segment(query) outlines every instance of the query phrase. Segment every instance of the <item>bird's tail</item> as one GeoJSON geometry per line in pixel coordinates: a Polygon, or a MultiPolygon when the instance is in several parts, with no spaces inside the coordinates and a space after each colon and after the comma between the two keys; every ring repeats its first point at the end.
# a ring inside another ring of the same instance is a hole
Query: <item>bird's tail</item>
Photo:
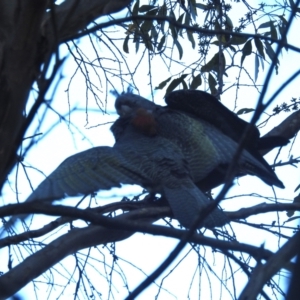
{"type": "MultiPolygon", "coordinates": [[[[208,197],[199,189],[195,186],[191,188],[184,188],[182,187],[174,189],[165,187],[164,190],[164,194],[168,201],[173,213],[175,217],[184,227],[189,228],[192,226],[199,216],[200,213],[209,203],[208,197]]],[[[206,216],[204,221],[200,227],[204,226],[208,228],[219,227],[224,225],[229,222],[229,220],[224,212],[218,208],[216,208],[207,216],[206,216]]]]}

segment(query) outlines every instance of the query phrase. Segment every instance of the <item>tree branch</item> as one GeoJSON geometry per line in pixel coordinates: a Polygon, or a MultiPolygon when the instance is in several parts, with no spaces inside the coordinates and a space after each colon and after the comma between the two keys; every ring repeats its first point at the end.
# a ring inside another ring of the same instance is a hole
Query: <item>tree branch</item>
{"type": "Polygon", "coordinates": [[[280,248],[277,252],[270,257],[266,264],[259,263],[253,271],[249,281],[240,296],[238,300],[255,300],[259,294],[262,290],[264,285],[289,261],[297,254],[299,247],[299,240],[300,232],[296,233],[290,240],[286,242],[284,246],[280,248]]]}
{"type": "MultiPolygon", "coordinates": [[[[57,21],[58,34],[58,38],[60,42],[64,41],[68,39],[76,34],[80,32],[84,32],[84,30],[91,22],[100,17],[105,15],[114,13],[123,9],[130,4],[132,0],[68,0],[55,7],[55,17],[57,21]]],[[[48,12],[44,18],[42,31],[44,36],[48,37],[52,35],[52,24],[51,12],[48,12]]]]}
{"type": "Polygon", "coordinates": [[[242,208],[237,211],[233,212],[226,212],[228,216],[231,220],[238,219],[244,219],[250,216],[262,213],[272,212],[279,211],[300,210],[300,203],[282,203],[272,204],[263,203],[247,208],[242,208]]]}
{"type": "Polygon", "coordinates": [[[300,110],[298,110],[290,115],[283,121],[277,126],[273,128],[270,132],[265,135],[265,137],[271,136],[275,136],[277,135],[282,136],[288,139],[292,138],[299,132],[300,128],[300,110]]]}
{"type": "MultiPolygon", "coordinates": [[[[91,221],[95,224],[105,224],[107,227],[93,225],[82,229],[74,229],[58,238],[41,250],[33,254],[4,275],[0,277],[0,296],[8,297],[12,295],[32,280],[40,275],[55,264],[67,256],[85,248],[107,243],[119,241],[127,238],[136,232],[140,232],[176,238],[180,240],[186,231],[150,224],[169,213],[169,208],[161,207],[144,208],[120,215],[114,218],[107,218],[90,211],[85,211],[71,207],[42,205],[38,205],[30,211],[28,206],[28,213],[33,210],[41,212],[44,211],[50,214],[55,215],[61,214],[86,220],[91,221]]],[[[266,260],[271,257],[273,253],[268,250],[234,241],[224,241],[206,237],[201,234],[193,234],[187,241],[216,248],[223,250],[238,251],[247,253],[254,257],[258,262],[262,259],[266,260]]],[[[23,205],[23,211],[25,206],[23,205]]]]}

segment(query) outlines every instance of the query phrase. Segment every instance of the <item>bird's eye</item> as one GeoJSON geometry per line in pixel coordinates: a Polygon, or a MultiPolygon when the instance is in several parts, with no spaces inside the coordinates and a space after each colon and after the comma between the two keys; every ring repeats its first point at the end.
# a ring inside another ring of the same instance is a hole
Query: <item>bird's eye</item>
{"type": "Polygon", "coordinates": [[[123,104],[122,104],[118,110],[117,108],[117,111],[120,116],[124,116],[128,115],[132,112],[132,108],[130,106],[123,104]]]}

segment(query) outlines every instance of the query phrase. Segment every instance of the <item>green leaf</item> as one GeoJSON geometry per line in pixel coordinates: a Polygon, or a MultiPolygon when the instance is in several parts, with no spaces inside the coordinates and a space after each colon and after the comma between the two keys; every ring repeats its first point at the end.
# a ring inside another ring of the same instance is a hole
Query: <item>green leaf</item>
{"type": "MultiPolygon", "coordinates": [[[[167,16],[167,10],[165,2],[164,3],[161,7],[160,7],[158,12],[158,16],[165,17],[167,16]]],[[[164,27],[165,25],[165,21],[161,20],[157,20],[157,22],[160,26],[161,24],[161,29],[162,33],[165,33],[164,27]]]]}
{"type": "Polygon", "coordinates": [[[140,39],[135,37],[134,42],[135,40],[135,46],[136,52],[137,54],[139,49],[140,43],[140,39]]]}
{"type": "Polygon", "coordinates": [[[228,29],[230,32],[233,28],[233,24],[231,19],[226,15],[225,27],[227,31],[228,29]]]}
{"type": "Polygon", "coordinates": [[[212,42],[209,44],[219,46],[220,44],[219,40],[217,40],[212,42]]]}
{"type": "Polygon", "coordinates": [[[191,43],[192,44],[192,48],[195,49],[196,44],[195,43],[194,36],[193,38],[193,33],[189,30],[187,30],[187,35],[188,39],[191,43]]]}
{"type": "Polygon", "coordinates": [[[177,20],[178,23],[182,24],[183,22],[183,18],[185,14],[181,14],[179,18],[177,20]]]}
{"type": "Polygon", "coordinates": [[[209,62],[205,65],[201,67],[201,72],[208,72],[212,71],[216,69],[216,66],[218,69],[219,63],[219,53],[216,53],[209,62]]]}
{"type": "Polygon", "coordinates": [[[202,83],[201,75],[199,73],[198,75],[194,77],[194,75],[192,81],[190,85],[190,89],[197,89],[197,87],[199,87],[202,83]]]}
{"type": "Polygon", "coordinates": [[[151,33],[150,38],[153,39],[155,45],[156,43],[157,45],[158,33],[156,29],[155,26],[152,26],[151,31],[151,33]]]}
{"type": "Polygon", "coordinates": [[[132,15],[138,15],[139,7],[139,0],[137,0],[133,8],[132,15]]]}
{"type": "Polygon", "coordinates": [[[214,23],[214,28],[217,32],[218,31],[222,30],[222,28],[218,20],[217,19],[214,23]]]}
{"type": "MultiPolygon", "coordinates": [[[[194,49],[196,45],[195,42],[193,35],[193,32],[189,30],[186,31],[188,39],[191,43],[192,44],[192,48],[194,49]]],[[[188,26],[189,26],[191,21],[190,14],[185,14],[185,20],[184,24],[188,26]]]]}
{"type": "MultiPolygon", "coordinates": [[[[287,38],[285,33],[286,27],[285,25],[279,25],[278,27],[280,35],[281,35],[281,40],[282,38],[283,42],[287,44],[287,38]]],[[[288,51],[288,47],[286,45],[285,47],[286,51],[288,51]]]]}
{"type": "Polygon", "coordinates": [[[242,50],[243,54],[243,55],[247,56],[251,55],[252,51],[252,44],[250,39],[244,46],[242,50]]]}
{"type": "Polygon", "coordinates": [[[189,26],[191,22],[191,18],[190,14],[185,14],[185,20],[184,24],[188,26],[189,26]]]}
{"type": "Polygon", "coordinates": [[[159,8],[155,8],[155,9],[149,11],[144,15],[149,16],[156,16],[158,14],[159,10],[159,8]]]}
{"type": "Polygon", "coordinates": [[[259,54],[265,59],[264,50],[262,42],[261,43],[260,39],[256,38],[254,39],[255,45],[259,54]]]}
{"type": "MultiPolygon", "coordinates": [[[[153,24],[153,20],[144,20],[146,21],[141,21],[142,25],[141,25],[140,29],[142,33],[147,33],[154,27],[153,24]]],[[[154,16],[158,13],[159,9],[155,7],[153,7],[155,8],[151,10],[146,12],[145,16],[154,16]]]]}
{"type": "Polygon", "coordinates": [[[153,51],[153,47],[150,36],[148,34],[144,34],[143,36],[142,34],[142,38],[146,48],[151,51],[153,51]]]}
{"type": "Polygon", "coordinates": [[[241,65],[243,64],[245,57],[250,55],[252,52],[252,47],[251,40],[249,40],[244,46],[242,50],[241,65]]]}
{"type": "Polygon", "coordinates": [[[262,67],[263,72],[264,70],[264,62],[263,57],[262,59],[260,55],[259,57],[260,63],[262,67]]]}
{"type": "Polygon", "coordinates": [[[179,39],[174,39],[174,43],[176,46],[179,52],[179,59],[181,59],[183,54],[183,50],[181,45],[178,40],[179,39]]]}
{"type": "Polygon", "coordinates": [[[174,13],[173,10],[170,10],[169,15],[170,18],[174,19],[175,22],[176,20],[176,18],[174,13]]]}
{"type": "Polygon", "coordinates": [[[258,29],[271,27],[271,25],[272,25],[274,21],[267,21],[269,22],[262,23],[258,28],[258,29]]]}
{"type": "Polygon", "coordinates": [[[166,38],[165,35],[163,35],[158,45],[157,50],[160,51],[164,45],[165,43],[166,38]]]}
{"type": "Polygon", "coordinates": [[[256,81],[258,76],[259,70],[259,59],[257,54],[255,54],[255,83],[256,81]]]}
{"type": "Polygon", "coordinates": [[[196,6],[196,0],[190,0],[190,7],[189,5],[190,9],[190,13],[194,21],[195,20],[196,20],[197,15],[196,6]]]}
{"type": "Polygon", "coordinates": [[[151,21],[144,21],[141,27],[141,32],[144,34],[149,32],[153,25],[153,22],[151,21]]]}
{"type": "Polygon", "coordinates": [[[129,46],[128,48],[129,37],[131,36],[127,35],[124,41],[123,46],[123,50],[125,53],[129,53],[129,46]]]}
{"type": "Polygon", "coordinates": [[[287,26],[288,24],[287,20],[282,16],[279,16],[279,17],[282,22],[283,26],[287,26]]]}
{"type": "Polygon", "coordinates": [[[144,13],[142,12],[146,12],[155,8],[156,8],[156,6],[150,5],[142,5],[138,10],[138,11],[144,13]]]}
{"type": "Polygon", "coordinates": [[[135,53],[138,53],[139,52],[140,44],[140,40],[139,39],[135,39],[135,53]]]}
{"type": "Polygon", "coordinates": [[[217,89],[215,88],[217,84],[216,80],[215,79],[211,74],[212,73],[209,73],[208,82],[210,90],[212,95],[216,95],[217,93],[217,89]]]}
{"type": "Polygon", "coordinates": [[[159,89],[163,89],[166,85],[171,79],[173,77],[169,77],[169,78],[163,81],[156,87],[155,86],[155,90],[159,89]]]}
{"type": "MultiPolygon", "coordinates": [[[[201,72],[207,72],[214,71],[218,73],[220,72],[220,63],[219,58],[220,60],[219,52],[217,52],[207,64],[201,67],[201,72]]],[[[226,62],[224,54],[222,52],[221,59],[223,60],[222,63],[223,66],[226,66],[226,62]]],[[[225,74],[227,77],[226,73],[225,74]]]]}
{"type": "MultiPolygon", "coordinates": [[[[146,20],[146,22],[145,20],[141,26],[141,32],[143,33],[147,33],[154,27],[153,24],[153,20],[146,20]]],[[[152,10],[147,12],[145,15],[148,16],[155,16],[158,12],[158,8],[156,8],[152,10]]]]}
{"type": "Polygon", "coordinates": [[[184,79],[181,83],[182,83],[183,87],[183,89],[188,89],[187,83],[186,83],[184,79]]]}
{"type": "Polygon", "coordinates": [[[262,56],[257,57],[259,58],[262,70],[264,71],[265,70],[265,66],[264,61],[261,57],[262,56]]]}
{"type": "Polygon", "coordinates": [[[128,35],[132,34],[133,33],[137,30],[137,25],[136,23],[132,23],[126,26],[127,30],[125,34],[128,35]]]}
{"type": "MultiPolygon", "coordinates": [[[[169,24],[169,29],[171,30],[171,34],[174,40],[177,39],[178,35],[178,33],[177,29],[173,24],[169,24]]],[[[175,16],[173,12],[171,10],[170,15],[170,17],[175,19],[175,16]]]]}
{"type": "Polygon", "coordinates": [[[245,114],[255,111],[255,109],[251,108],[243,108],[241,109],[235,114],[240,115],[245,114]]]}
{"type": "MultiPolygon", "coordinates": [[[[176,29],[178,30],[178,36],[179,34],[182,38],[183,36],[183,34],[184,30],[185,29],[181,28],[176,29]]],[[[178,18],[177,22],[180,22],[178,23],[183,24],[183,20],[184,14],[183,14],[178,18]]]]}
{"type": "Polygon", "coordinates": [[[233,45],[238,45],[245,44],[248,38],[244,37],[237,36],[233,36],[231,40],[230,39],[230,44],[233,45]]]}
{"type": "MultiPolygon", "coordinates": [[[[273,49],[269,43],[265,41],[264,43],[265,45],[266,54],[268,55],[272,62],[273,61],[275,60],[275,53],[273,49]]],[[[276,64],[279,64],[278,58],[277,57],[276,64]]]]}
{"type": "Polygon", "coordinates": [[[271,38],[275,39],[276,41],[278,39],[277,32],[275,27],[272,21],[270,25],[271,31],[271,38]]]}
{"type": "Polygon", "coordinates": [[[179,84],[184,83],[185,83],[184,80],[184,78],[189,74],[184,74],[180,76],[180,77],[173,80],[168,87],[166,91],[166,95],[167,94],[174,90],[179,84]]]}
{"type": "Polygon", "coordinates": [[[207,10],[208,8],[208,6],[203,4],[197,3],[196,2],[195,7],[203,10],[207,10]]]}
{"type": "Polygon", "coordinates": [[[175,27],[171,24],[169,24],[169,29],[171,30],[171,34],[174,40],[177,39],[177,35],[178,37],[177,32],[177,28],[175,27]]]}

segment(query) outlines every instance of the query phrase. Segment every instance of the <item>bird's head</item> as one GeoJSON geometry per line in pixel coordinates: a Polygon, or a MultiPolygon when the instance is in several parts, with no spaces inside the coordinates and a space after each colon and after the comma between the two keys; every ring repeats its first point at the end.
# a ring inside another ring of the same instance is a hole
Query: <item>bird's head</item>
{"type": "Polygon", "coordinates": [[[138,95],[137,95],[130,93],[124,93],[117,97],[117,98],[115,102],[115,106],[116,110],[120,117],[131,117],[135,115],[137,110],[142,109],[151,113],[157,108],[157,105],[150,101],[138,95]]]}
{"type": "Polygon", "coordinates": [[[159,106],[148,100],[140,96],[130,93],[124,93],[117,97],[115,102],[115,106],[116,110],[120,117],[128,120],[133,126],[144,134],[150,136],[156,135],[157,131],[157,123],[155,117],[155,112],[159,106]]]}

